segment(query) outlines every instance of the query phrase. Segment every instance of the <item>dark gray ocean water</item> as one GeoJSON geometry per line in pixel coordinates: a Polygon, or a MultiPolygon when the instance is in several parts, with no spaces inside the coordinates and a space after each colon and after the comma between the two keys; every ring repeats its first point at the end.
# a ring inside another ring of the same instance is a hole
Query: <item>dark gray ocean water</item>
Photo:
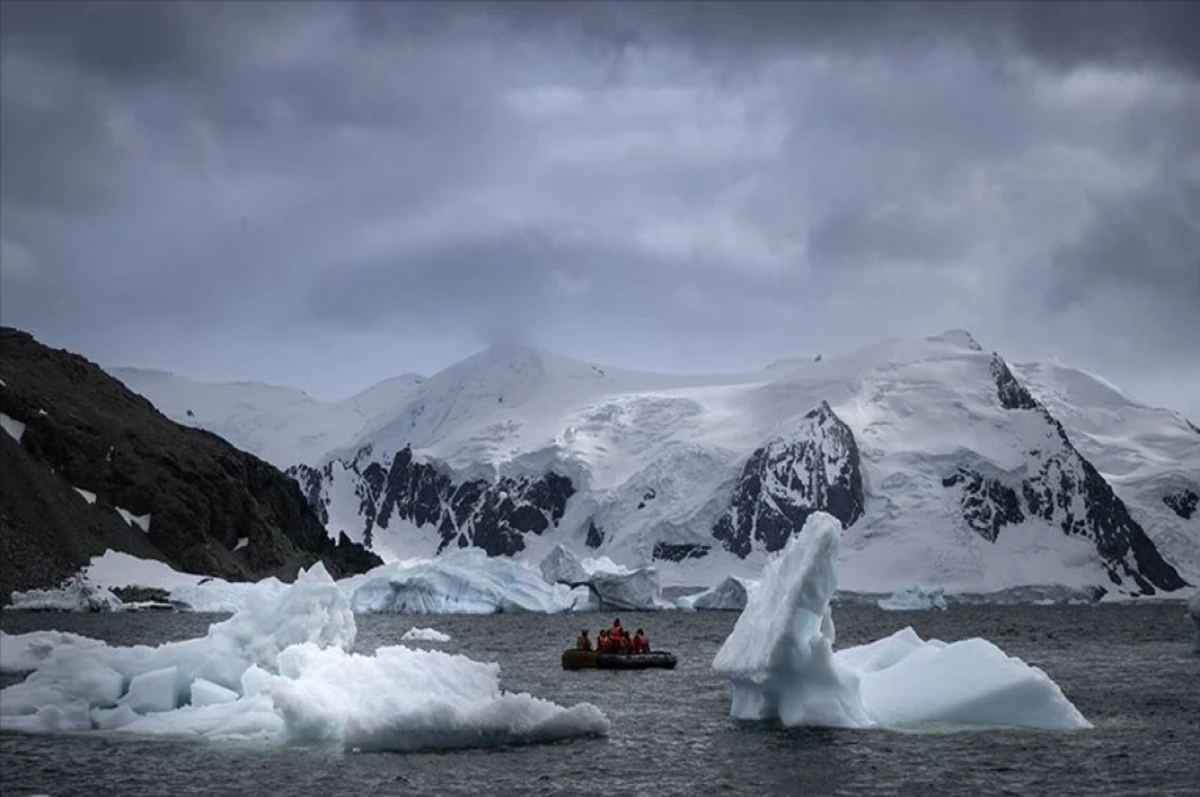
{"type": "MultiPolygon", "coordinates": [[[[676,671],[564,672],[559,656],[584,624],[595,631],[611,615],[359,616],[358,651],[394,643],[411,626],[433,627],[452,635],[452,642],[432,647],[502,664],[502,686],[569,705],[585,700],[599,704],[613,722],[610,737],[519,748],[418,754],[356,753],[326,748],[129,738],[116,735],[32,736],[0,733],[0,795],[118,795],[596,794],[699,795],[703,794],[1044,795],[1199,795],[1200,791],[1200,657],[1190,654],[1188,627],[1180,604],[1091,607],[954,607],[950,611],[888,613],[865,605],[835,608],[839,647],[870,641],[911,624],[923,636],[952,640],[979,635],[1048,672],[1096,729],[1075,732],[975,731],[951,733],[805,729],[730,720],[727,685],[710,671],[711,659],[736,621],[736,613],[622,614],[623,625],[646,627],[656,648],[674,650],[681,660],[676,671]]],[[[116,644],[153,643],[202,635],[217,616],[192,614],[58,615],[4,612],[0,625],[8,633],[50,628],[99,637],[116,644]]]]}

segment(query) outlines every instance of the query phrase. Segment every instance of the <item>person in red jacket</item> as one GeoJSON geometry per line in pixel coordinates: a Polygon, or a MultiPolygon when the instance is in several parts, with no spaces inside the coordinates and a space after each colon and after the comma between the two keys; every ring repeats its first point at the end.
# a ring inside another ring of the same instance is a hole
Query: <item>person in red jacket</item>
{"type": "Polygon", "coordinates": [[[632,652],[636,654],[645,653],[649,653],[649,645],[642,628],[638,628],[632,640],[632,652]]]}
{"type": "Polygon", "coordinates": [[[617,641],[622,637],[622,629],[619,618],[614,618],[612,625],[609,629],[610,640],[617,641]]]}
{"type": "Polygon", "coordinates": [[[598,635],[596,647],[596,652],[599,654],[607,653],[609,650],[609,635],[607,629],[601,629],[598,635]]]}

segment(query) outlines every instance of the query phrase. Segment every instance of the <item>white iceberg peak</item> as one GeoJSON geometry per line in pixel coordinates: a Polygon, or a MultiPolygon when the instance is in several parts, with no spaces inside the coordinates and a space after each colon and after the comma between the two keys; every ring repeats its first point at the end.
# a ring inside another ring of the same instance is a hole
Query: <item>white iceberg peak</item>
{"type": "Polygon", "coordinates": [[[826,513],[815,513],[779,556],[764,568],[763,578],[713,662],[713,669],[730,677],[733,689],[731,715],[741,719],[778,719],[785,724],[852,727],[897,726],[930,723],[1013,726],[1052,729],[1087,728],[1091,725],[1044,672],[1004,653],[991,643],[977,637],[948,644],[937,640],[923,641],[910,627],[870,644],[834,652],[835,634],[829,602],[837,586],[836,566],[841,524],[826,513]]]}

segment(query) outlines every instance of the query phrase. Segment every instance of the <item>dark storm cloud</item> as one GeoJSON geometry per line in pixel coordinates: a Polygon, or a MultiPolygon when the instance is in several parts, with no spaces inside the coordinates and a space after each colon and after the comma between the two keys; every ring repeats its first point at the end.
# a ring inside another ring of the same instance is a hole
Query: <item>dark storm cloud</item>
{"type": "Polygon", "coordinates": [[[1178,344],[1191,348],[1200,337],[1200,185],[1172,178],[1160,193],[1105,199],[1097,203],[1093,219],[1079,240],[1064,246],[1055,254],[1051,300],[1063,305],[1080,304],[1100,291],[1142,291],[1161,296],[1180,306],[1190,334],[1181,337],[1178,344]]]}
{"type": "MultiPolygon", "coordinates": [[[[882,51],[922,51],[937,45],[967,46],[997,56],[1020,52],[1047,63],[1067,67],[1086,62],[1126,65],[1159,65],[1200,74],[1200,52],[1194,45],[1194,31],[1200,27],[1200,9],[1189,0],[1135,3],[1099,2],[985,3],[815,2],[789,3],[772,0],[746,0],[738,3],[700,2],[593,3],[589,2],[481,4],[516,29],[546,27],[618,50],[654,46],[666,39],[707,56],[747,55],[754,57],[799,50],[874,55],[882,51]]],[[[381,4],[368,3],[359,8],[372,20],[386,15],[381,4]]],[[[469,4],[480,13],[480,4],[469,4]]]]}
{"type": "MultiPolygon", "coordinates": [[[[399,338],[426,363],[461,355],[469,340],[518,340],[631,365],[738,369],[813,349],[834,352],[882,337],[966,326],[1012,357],[1041,356],[1052,339],[1065,359],[1136,381],[1146,374],[1144,346],[1186,359],[1195,328],[1200,54],[1189,34],[1200,26],[1196,3],[329,3],[5,3],[0,4],[0,239],[3,319],[107,361],[171,367],[175,357],[213,375],[232,362],[252,377],[254,360],[295,369],[293,382],[346,391],[345,340],[368,349],[399,338]],[[1134,289],[1141,311],[1112,318],[1114,300],[1134,289]],[[1119,363],[1102,337],[1116,328],[1127,344],[1119,363]]],[[[1200,384],[1165,384],[1162,402],[1200,402],[1200,384]]],[[[364,358],[372,378],[408,368],[364,358]]]]}

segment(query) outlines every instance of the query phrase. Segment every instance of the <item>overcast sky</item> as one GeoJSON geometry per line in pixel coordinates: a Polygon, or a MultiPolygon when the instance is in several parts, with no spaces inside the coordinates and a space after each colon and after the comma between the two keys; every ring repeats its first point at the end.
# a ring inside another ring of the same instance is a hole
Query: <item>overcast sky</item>
{"type": "Polygon", "coordinates": [[[339,397],[406,370],[430,373],[495,341],[517,341],[608,364],[668,370],[747,370],[783,357],[841,353],[886,337],[927,335],[962,326],[1010,360],[1055,359],[1103,374],[1146,401],[1200,416],[1200,90],[1199,3],[840,5],[731,4],[303,3],[20,4],[0,4],[0,319],[107,365],[157,366],[198,379],[253,379],[303,387],[319,397],[339,397]]]}

